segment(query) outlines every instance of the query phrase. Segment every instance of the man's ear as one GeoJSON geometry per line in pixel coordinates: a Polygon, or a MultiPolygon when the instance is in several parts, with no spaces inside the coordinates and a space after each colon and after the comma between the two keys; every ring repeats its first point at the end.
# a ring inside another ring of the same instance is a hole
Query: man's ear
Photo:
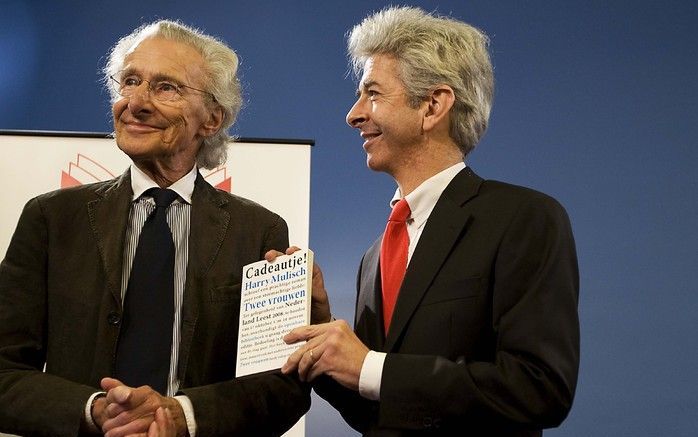
{"type": "Polygon", "coordinates": [[[202,136],[207,137],[211,136],[218,132],[222,125],[224,118],[224,109],[219,105],[217,105],[209,111],[209,117],[207,121],[203,123],[200,129],[202,136]]]}
{"type": "Polygon", "coordinates": [[[423,120],[422,127],[425,132],[431,131],[445,123],[445,128],[448,129],[448,123],[449,119],[448,115],[455,102],[455,96],[451,87],[444,84],[438,84],[431,92],[425,101],[426,105],[426,109],[423,120]]]}

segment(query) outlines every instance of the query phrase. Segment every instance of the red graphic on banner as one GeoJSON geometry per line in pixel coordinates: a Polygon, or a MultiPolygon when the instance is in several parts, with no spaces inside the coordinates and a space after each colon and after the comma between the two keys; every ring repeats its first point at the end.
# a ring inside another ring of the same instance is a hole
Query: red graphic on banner
{"type": "Polygon", "coordinates": [[[106,168],[92,159],[78,152],[76,161],[68,163],[68,171],[61,171],[61,188],[65,188],[85,184],[112,179],[115,175],[106,168]]]}
{"type": "Polygon", "coordinates": [[[210,184],[217,188],[227,192],[232,192],[232,182],[231,177],[227,176],[227,167],[217,167],[210,172],[206,175],[204,177],[210,184]]]}
{"type": "Polygon", "coordinates": [[[62,188],[66,188],[75,186],[82,185],[81,182],[76,179],[69,174],[64,171],[61,171],[61,183],[60,187],[62,188]]]}
{"type": "MultiPolygon", "coordinates": [[[[61,188],[66,188],[91,183],[112,179],[116,175],[94,160],[78,152],[76,162],[69,162],[67,171],[61,171],[61,188]]],[[[217,188],[227,192],[232,192],[232,178],[227,175],[227,168],[223,166],[214,169],[203,177],[212,185],[217,188]]]]}

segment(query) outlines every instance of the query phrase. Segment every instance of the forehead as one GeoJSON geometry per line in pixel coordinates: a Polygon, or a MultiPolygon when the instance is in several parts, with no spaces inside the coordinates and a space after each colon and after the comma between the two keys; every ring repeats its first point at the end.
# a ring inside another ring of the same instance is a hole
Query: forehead
{"type": "Polygon", "coordinates": [[[378,54],[370,57],[365,60],[362,77],[360,83],[360,87],[366,87],[374,85],[389,87],[395,87],[404,88],[399,73],[399,64],[396,58],[392,56],[378,54]]]}
{"type": "Polygon", "coordinates": [[[162,75],[178,79],[189,84],[201,84],[205,78],[205,64],[203,58],[197,50],[186,43],[155,37],[151,37],[142,41],[125,57],[123,69],[141,74],[145,77],[151,77],[157,75],[162,75]]]}

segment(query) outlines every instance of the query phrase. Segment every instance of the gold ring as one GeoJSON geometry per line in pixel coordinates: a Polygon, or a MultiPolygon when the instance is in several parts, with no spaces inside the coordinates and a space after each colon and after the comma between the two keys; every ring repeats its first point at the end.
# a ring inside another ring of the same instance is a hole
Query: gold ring
{"type": "Polygon", "coordinates": [[[314,362],[313,349],[310,349],[309,353],[311,358],[311,360],[313,360],[314,362]]]}

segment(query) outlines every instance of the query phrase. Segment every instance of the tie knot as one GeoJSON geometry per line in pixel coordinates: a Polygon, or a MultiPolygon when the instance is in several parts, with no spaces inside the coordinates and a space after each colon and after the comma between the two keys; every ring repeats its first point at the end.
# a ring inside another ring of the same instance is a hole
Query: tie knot
{"type": "Polygon", "coordinates": [[[395,204],[389,217],[389,221],[405,222],[409,216],[411,212],[409,205],[405,199],[403,198],[395,204]]]}
{"type": "Polygon", "coordinates": [[[168,189],[156,188],[152,188],[147,190],[144,194],[152,196],[155,201],[157,207],[167,208],[178,196],[176,192],[172,190],[168,189]]]}

